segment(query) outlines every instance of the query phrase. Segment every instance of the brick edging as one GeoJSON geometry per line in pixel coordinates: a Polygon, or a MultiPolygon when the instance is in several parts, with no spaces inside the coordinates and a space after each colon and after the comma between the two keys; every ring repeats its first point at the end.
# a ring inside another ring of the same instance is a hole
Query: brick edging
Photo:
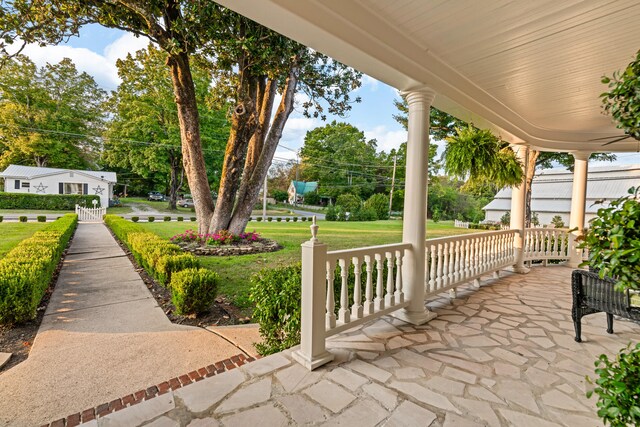
{"type": "Polygon", "coordinates": [[[107,415],[164,394],[200,380],[229,371],[260,358],[260,356],[252,357],[248,357],[243,354],[239,354],[226,359],[222,360],[215,363],[168,380],[161,383],[114,400],[110,402],[101,404],[96,406],[43,425],[42,427],[74,427],[78,425],[107,415]]]}

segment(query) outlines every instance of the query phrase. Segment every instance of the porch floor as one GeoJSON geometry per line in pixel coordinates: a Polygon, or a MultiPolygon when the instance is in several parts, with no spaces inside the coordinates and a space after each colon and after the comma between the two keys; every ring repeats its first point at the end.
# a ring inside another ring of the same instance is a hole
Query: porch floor
{"type": "Polygon", "coordinates": [[[293,361],[289,351],[267,357],[229,372],[206,379],[99,419],[97,425],[212,426],[239,426],[258,425],[262,427],[287,425],[420,426],[598,426],[602,425],[596,414],[594,398],[587,400],[585,375],[594,375],[594,362],[601,353],[613,354],[640,335],[640,325],[619,318],[614,321],[614,335],[606,334],[606,316],[601,313],[583,318],[583,343],[575,343],[571,315],[570,268],[562,266],[536,267],[527,275],[504,273],[502,278],[485,280],[481,288],[460,287],[457,299],[438,298],[427,304],[439,316],[426,325],[414,327],[389,316],[329,339],[328,348],[337,356],[335,361],[311,373],[293,361]]]}

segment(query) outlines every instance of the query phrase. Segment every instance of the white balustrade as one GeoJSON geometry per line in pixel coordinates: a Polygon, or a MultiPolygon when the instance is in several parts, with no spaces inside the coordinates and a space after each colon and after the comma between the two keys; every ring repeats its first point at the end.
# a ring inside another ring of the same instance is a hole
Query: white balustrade
{"type": "Polygon", "coordinates": [[[530,228],[525,229],[524,248],[524,261],[540,260],[544,261],[551,260],[565,260],[569,259],[569,234],[568,229],[544,228],[530,228]]]}
{"type": "Polygon", "coordinates": [[[469,227],[469,222],[457,220],[454,220],[454,227],[459,228],[464,228],[468,229],[469,227]]]}
{"type": "Polygon", "coordinates": [[[106,215],[106,207],[94,208],[88,208],[77,205],[75,207],[75,212],[78,216],[78,221],[91,221],[100,222],[103,220],[103,216],[106,215]]]}
{"type": "MultiPolygon", "coordinates": [[[[426,240],[426,273],[425,296],[427,296],[454,289],[461,284],[474,280],[487,273],[494,272],[511,265],[515,262],[515,253],[513,247],[514,234],[518,231],[508,230],[503,231],[483,232],[443,238],[426,240]]],[[[456,292],[451,292],[452,296],[456,292]]]]}

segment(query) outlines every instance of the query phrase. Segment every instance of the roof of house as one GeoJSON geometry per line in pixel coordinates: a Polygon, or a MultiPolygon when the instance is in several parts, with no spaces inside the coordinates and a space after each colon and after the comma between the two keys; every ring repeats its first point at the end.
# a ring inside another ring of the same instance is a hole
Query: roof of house
{"type": "MultiPolygon", "coordinates": [[[[590,168],[588,174],[586,204],[586,213],[595,213],[600,208],[607,205],[610,201],[628,194],[628,188],[640,186],[640,165],[626,165],[624,166],[611,166],[590,168]]],[[[532,212],[551,212],[566,213],[570,212],[573,180],[573,173],[564,168],[555,168],[541,171],[532,181],[531,208],[532,212]]],[[[499,191],[491,202],[484,207],[484,211],[509,211],[511,207],[511,197],[512,189],[508,187],[499,191]]]]}
{"type": "Polygon", "coordinates": [[[96,178],[107,182],[116,183],[117,179],[115,172],[101,171],[91,171],[51,168],[14,165],[10,165],[2,172],[0,172],[0,177],[9,178],[17,178],[27,180],[64,173],[71,172],[96,178]]]}
{"type": "Polygon", "coordinates": [[[293,180],[295,181],[291,181],[291,183],[294,187],[297,195],[303,195],[317,190],[318,186],[318,182],[311,182],[297,181],[293,180]]]}

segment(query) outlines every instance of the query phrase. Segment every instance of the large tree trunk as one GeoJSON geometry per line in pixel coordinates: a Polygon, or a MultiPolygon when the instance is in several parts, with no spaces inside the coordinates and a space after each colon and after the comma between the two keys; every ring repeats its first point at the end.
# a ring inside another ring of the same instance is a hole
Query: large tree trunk
{"type": "Polygon", "coordinates": [[[168,208],[171,210],[177,210],[177,196],[179,185],[178,176],[180,173],[180,158],[172,149],[169,154],[170,170],[169,195],[169,203],[168,208]]]}
{"type": "MultiPolygon", "coordinates": [[[[289,72],[285,85],[282,98],[275,115],[268,134],[264,140],[262,136],[253,140],[245,167],[245,175],[237,199],[236,208],[230,223],[229,231],[236,234],[243,232],[248,222],[253,207],[256,203],[277,146],[281,138],[284,127],[293,107],[295,93],[298,80],[298,69],[295,64],[289,72]]],[[[264,105],[264,109],[260,113],[264,113],[265,123],[269,120],[265,110],[270,114],[271,107],[273,100],[266,99],[264,105]]],[[[264,114],[261,114],[261,125],[264,114]]]]}
{"type": "Polygon", "coordinates": [[[184,53],[171,55],[168,59],[176,101],[180,126],[182,146],[183,165],[187,176],[191,193],[194,201],[196,216],[199,222],[199,233],[206,232],[214,210],[213,198],[209,187],[200,137],[199,117],[194,84],[190,68],[188,55],[184,53]]]}

